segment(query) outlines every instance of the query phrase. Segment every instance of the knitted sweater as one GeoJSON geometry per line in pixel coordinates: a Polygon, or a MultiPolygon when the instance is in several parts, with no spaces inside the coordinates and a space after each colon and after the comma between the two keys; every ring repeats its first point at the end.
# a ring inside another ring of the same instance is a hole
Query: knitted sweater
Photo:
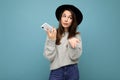
{"type": "Polygon", "coordinates": [[[80,40],[80,43],[77,44],[76,48],[72,48],[70,44],[71,43],[69,43],[67,38],[69,33],[67,32],[66,31],[60,42],[62,43],[60,45],[56,45],[55,42],[56,41],[51,40],[47,37],[45,45],[44,55],[50,62],[50,70],[58,69],[59,68],[67,65],[74,64],[78,63],[79,59],[80,55],[81,57],[82,51],[82,43],[81,39],[80,34],[76,34],[78,35],[74,36],[80,40]]]}

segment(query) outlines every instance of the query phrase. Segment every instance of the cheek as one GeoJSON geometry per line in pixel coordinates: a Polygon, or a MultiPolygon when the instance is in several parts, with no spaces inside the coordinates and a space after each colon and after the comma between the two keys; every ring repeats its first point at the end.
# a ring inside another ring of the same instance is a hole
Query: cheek
{"type": "Polygon", "coordinates": [[[69,24],[72,24],[72,20],[71,21],[70,19],[69,24]]]}
{"type": "Polygon", "coordinates": [[[64,20],[62,17],[60,21],[62,24],[64,20]]]}
{"type": "Polygon", "coordinates": [[[65,21],[64,20],[64,18],[61,18],[61,22],[65,21]]]}

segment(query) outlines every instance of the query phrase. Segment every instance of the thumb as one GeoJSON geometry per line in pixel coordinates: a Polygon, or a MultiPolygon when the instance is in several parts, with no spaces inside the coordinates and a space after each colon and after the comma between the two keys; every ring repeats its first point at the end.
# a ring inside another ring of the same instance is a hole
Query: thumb
{"type": "Polygon", "coordinates": [[[81,41],[78,39],[76,39],[76,42],[79,43],[81,41]]]}

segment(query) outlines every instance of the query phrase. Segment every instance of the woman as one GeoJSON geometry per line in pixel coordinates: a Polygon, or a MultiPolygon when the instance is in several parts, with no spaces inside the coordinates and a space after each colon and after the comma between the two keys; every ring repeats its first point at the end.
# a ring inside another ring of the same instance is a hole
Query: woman
{"type": "Polygon", "coordinates": [[[64,5],[62,5],[57,8],[55,13],[56,15],[56,17],[59,22],[59,28],[58,26],[57,31],[54,27],[51,32],[49,29],[45,32],[47,32],[47,39],[46,41],[44,54],[46,58],[50,61],[50,71],[51,69],[49,80],[79,80],[79,76],[78,63],[80,57],[82,53],[82,43],[81,39],[80,34],[77,30],[78,25],[80,24],[83,18],[81,11],[76,7],[72,5],[66,4],[64,5]]]}

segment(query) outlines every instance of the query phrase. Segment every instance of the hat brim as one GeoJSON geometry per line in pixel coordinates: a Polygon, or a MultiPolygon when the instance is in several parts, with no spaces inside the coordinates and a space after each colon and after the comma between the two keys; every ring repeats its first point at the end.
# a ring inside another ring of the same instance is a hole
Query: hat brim
{"type": "Polygon", "coordinates": [[[83,17],[83,16],[80,10],[76,7],[72,5],[64,4],[66,5],[62,5],[57,8],[55,14],[58,21],[59,21],[60,16],[61,12],[64,12],[62,11],[70,9],[75,13],[76,17],[78,26],[82,21],[83,17]]]}

